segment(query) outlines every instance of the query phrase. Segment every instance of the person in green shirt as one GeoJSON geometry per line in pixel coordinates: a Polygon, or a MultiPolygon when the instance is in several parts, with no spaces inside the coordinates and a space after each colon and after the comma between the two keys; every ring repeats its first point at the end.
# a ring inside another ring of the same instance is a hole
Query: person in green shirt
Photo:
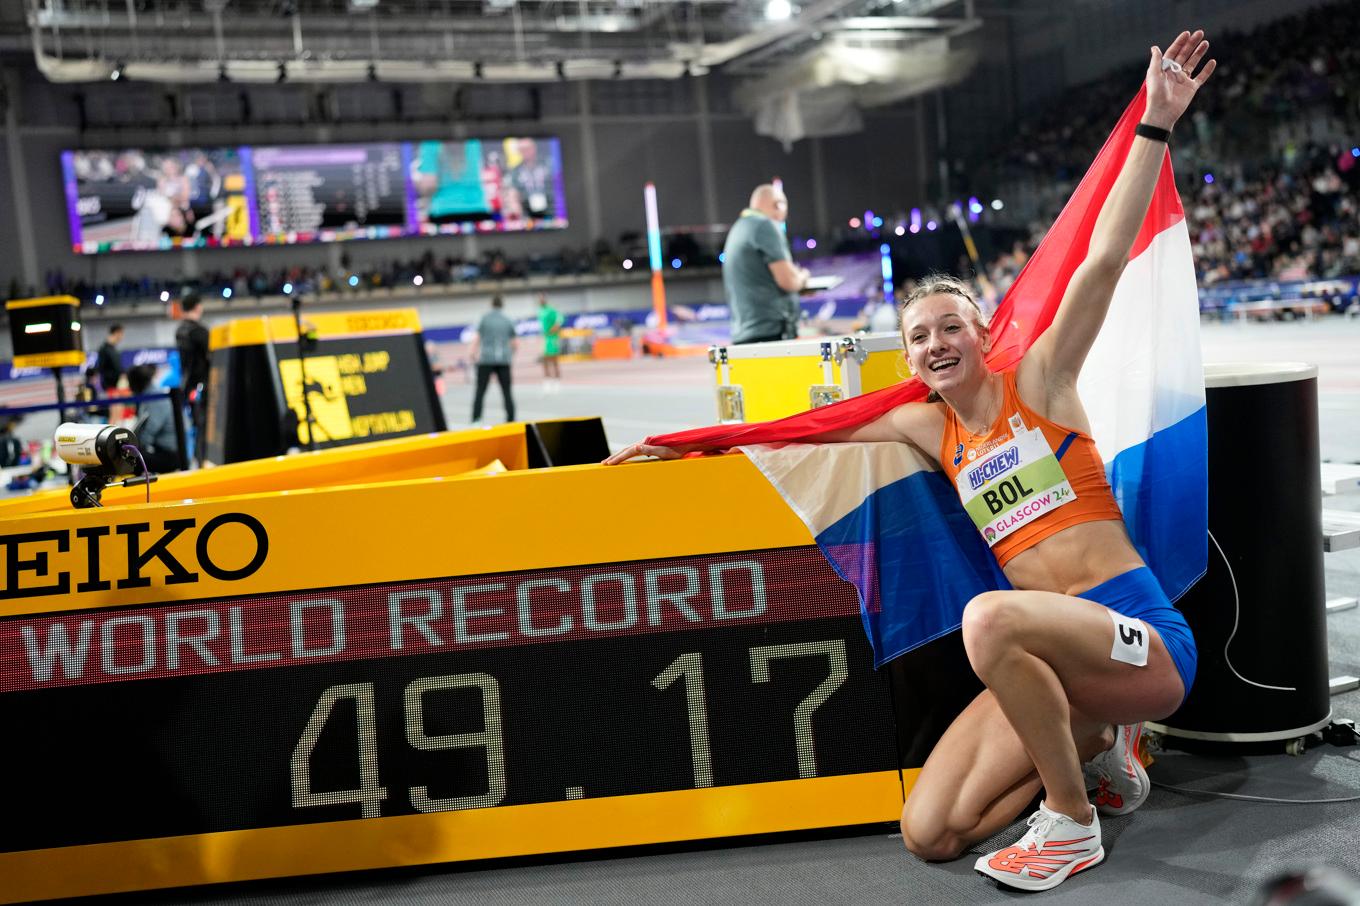
{"type": "Polygon", "coordinates": [[[540,307],[539,320],[544,339],[543,363],[544,375],[544,389],[546,393],[557,393],[560,389],[560,333],[564,322],[561,314],[552,307],[545,293],[540,293],[538,299],[540,307]]]}

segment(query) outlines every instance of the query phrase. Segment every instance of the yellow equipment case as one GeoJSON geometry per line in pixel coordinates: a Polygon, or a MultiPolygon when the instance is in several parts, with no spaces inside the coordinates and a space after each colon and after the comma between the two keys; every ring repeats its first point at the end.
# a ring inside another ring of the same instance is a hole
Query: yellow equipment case
{"type": "Polygon", "coordinates": [[[709,351],[710,362],[715,366],[718,418],[721,423],[762,422],[790,415],[898,383],[909,376],[903,355],[901,336],[895,332],[854,335],[837,335],[734,346],[712,346],[709,351]]]}

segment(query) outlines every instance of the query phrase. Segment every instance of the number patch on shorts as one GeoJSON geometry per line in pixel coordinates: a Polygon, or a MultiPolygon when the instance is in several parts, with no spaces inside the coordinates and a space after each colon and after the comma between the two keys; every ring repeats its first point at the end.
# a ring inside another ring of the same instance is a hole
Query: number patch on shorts
{"type": "Polygon", "coordinates": [[[1137,619],[1125,617],[1112,610],[1107,609],[1115,629],[1110,659],[1136,666],[1147,666],[1150,644],[1149,630],[1143,622],[1137,619]]]}

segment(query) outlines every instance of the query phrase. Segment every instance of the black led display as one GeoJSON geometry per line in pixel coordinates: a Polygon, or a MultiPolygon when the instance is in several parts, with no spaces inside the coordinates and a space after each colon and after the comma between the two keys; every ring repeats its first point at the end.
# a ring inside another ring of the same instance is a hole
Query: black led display
{"type": "Polygon", "coordinates": [[[0,621],[0,700],[9,725],[31,730],[2,749],[0,768],[12,781],[7,808],[24,820],[0,823],[0,851],[515,805],[894,770],[899,760],[886,675],[873,670],[854,595],[811,547],[457,578],[427,582],[18,617],[0,621]]]}

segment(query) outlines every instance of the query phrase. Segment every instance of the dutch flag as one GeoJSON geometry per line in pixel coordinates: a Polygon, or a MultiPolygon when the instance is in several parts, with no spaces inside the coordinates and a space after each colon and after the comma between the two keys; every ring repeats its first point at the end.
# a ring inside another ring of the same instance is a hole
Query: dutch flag
{"type": "MultiPolygon", "coordinates": [[[[800,444],[795,441],[828,430],[862,424],[903,403],[925,398],[925,387],[915,378],[897,386],[761,425],[699,429],[647,439],[656,444],[702,443],[742,449],[801,518],[835,569],[858,590],[877,665],[958,628],[965,603],[978,593],[1007,583],[946,479],[929,460],[903,444],[800,444]]],[[[1207,441],[1198,302],[1190,240],[1168,152],[1146,218],[1077,386],[1108,476],[1135,545],[1173,601],[1182,595],[1207,569],[1207,441]]],[[[993,348],[986,359],[993,372],[1012,371],[1035,338],[1051,323],[1070,279],[1086,254],[1095,221],[1128,153],[1146,102],[1141,91],[1128,108],[1050,231],[1009,290],[992,320],[993,348]]]]}

